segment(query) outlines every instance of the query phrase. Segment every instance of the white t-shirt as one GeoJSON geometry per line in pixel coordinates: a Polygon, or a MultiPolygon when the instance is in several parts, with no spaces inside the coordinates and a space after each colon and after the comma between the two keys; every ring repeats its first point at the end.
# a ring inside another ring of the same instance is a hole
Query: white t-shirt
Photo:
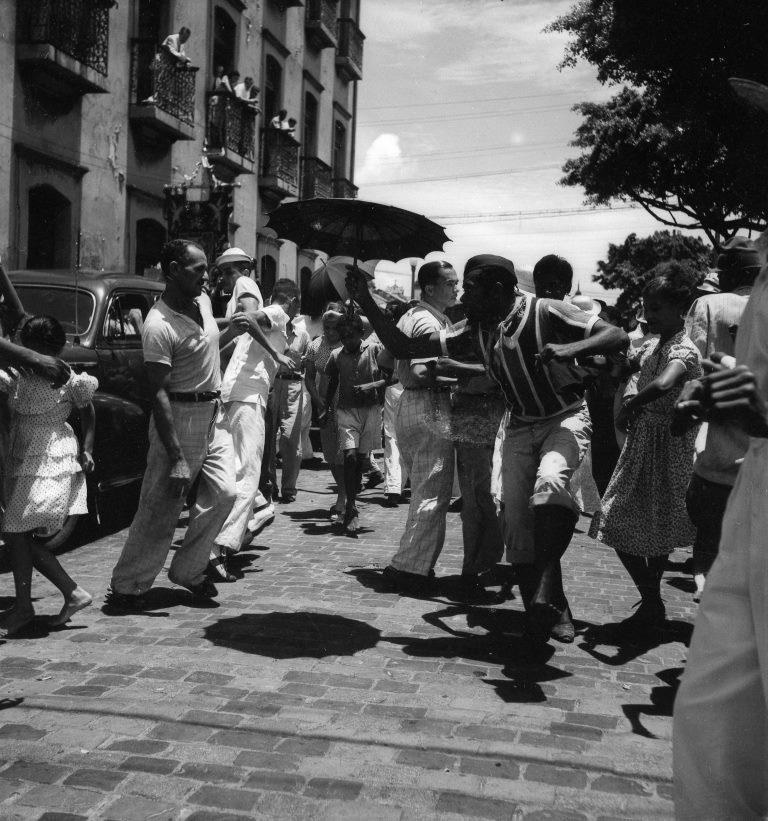
{"type": "Polygon", "coordinates": [[[245,295],[254,297],[258,303],[258,309],[261,309],[264,301],[258,285],[255,281],[248,276],[240,276],[236,281],[231,297],[227,305],[225,313],[225,317],[230,318],[237,310],[237,304],[240,297],[245,295]]]}
{"type": "Polygon", "coordinates": [[[180,37],[178,33],[167,36],[162,45],[170,51],[172,55],[178,58],[182,58],[186,57],[185,48],[185,44],[180,42],[180,37]]]}
{"type": "MultiPolygon", "coordinates": [[[[260,344],[247,332],[239,337],[222,380],[222,401],[235,401],[266,405],[269,390],[279,366],[260,344]]],[[[287,342],[286,328],[290,318],[279,305],[270,305],[261,309],[270,321],[272,327],[264,333],[273,348],[280,353],[284,352],[287,342]]]]}
{"type": "Polygon", "coordinates": [[[169,365],[171,370],[169,391],[174,392],[202,392],[219,390],[221,381],[220,373],[219,330],[213,315],[209,298],[204,294],[196,299],[203,322],[202,327],[193,319],[172,309],[160,298],[150,310],[145,319],[142,331],[142,341],[144,361],[169,365]]]}

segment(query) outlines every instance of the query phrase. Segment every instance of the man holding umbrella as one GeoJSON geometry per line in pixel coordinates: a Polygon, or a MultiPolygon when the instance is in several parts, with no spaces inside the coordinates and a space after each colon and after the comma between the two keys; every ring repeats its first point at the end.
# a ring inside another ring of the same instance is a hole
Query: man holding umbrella
{"type": "Polygon", "coordinates": [[[518,567],[521,591],[529,616],[532,637],[546,641],[563,616],[559,595],[559,562],[570,542],[579,515],[568,484],[588,445],[591,430],[582,381],[575,358],[619,350],[628,344],[625,332],[560,300],[534,298],[518,291],[514,264],[509,260],[495,255],[479,255],[466,262],[462,301],[468,319],[467,326],[444,329],[412,339],[390,323],[376,305],[361,274],[353,273],[347,286],[363,308],[383,344],[397,357],[445,356],[461,360],[477,354],[503,390],[510,415],[510,425],[505,440],[503,462],[503,488],[507,531],[517,533],[516,548],[508,556],[518,567]]]}

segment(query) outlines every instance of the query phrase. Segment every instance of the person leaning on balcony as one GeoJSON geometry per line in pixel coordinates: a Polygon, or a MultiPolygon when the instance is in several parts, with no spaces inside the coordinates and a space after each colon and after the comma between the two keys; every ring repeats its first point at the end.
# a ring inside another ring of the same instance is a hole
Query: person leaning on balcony
{"type": "Polygon", "coordinates": [[[215,69],[213,85],[213,92],[230,93],[234,93],[229,76],[225,72],[224,65],[217,65],[215,69]]]}
{"type": "Polygon", "coordinates": [[[270,122],[270,126],[275,129],[280,130],[285,130],[288,128],[287,115],[287,110],[281,109],[276,116],[273,117],[270,122]]]}
{"type": "Polygon", "coordinates": [[[190,58],[186,56],[184,44],[189,40],[192,31],[187,27],[182,27],[177,34],[168,35],[163,42],[162,45],[170,54],[180,62],[185,64],[190,62],[190,58]]]}
{"type": "Polygon", "coordinates": [[[254,84],[252,77],[246,76],[241,83],[237,83],[234,87],[234,92],[235,96],[246,101],[252,109],[259,113],[261,109],[258,105],[257,101],[259,90],[254,84]]]}

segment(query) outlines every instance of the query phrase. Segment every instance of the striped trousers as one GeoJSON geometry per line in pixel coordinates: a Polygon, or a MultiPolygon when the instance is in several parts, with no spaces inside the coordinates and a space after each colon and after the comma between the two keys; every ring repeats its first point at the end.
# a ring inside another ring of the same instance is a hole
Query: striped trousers
{"type": "MultiPolygon", "coordinates": [[[[186,587],[203,582],[212,545],[230,511],[235,498],[235,461],[231,437],[224,422],[223,412],[219,403],[171,403],[171,407],[175,426],[184,456],[189,466],[192,483],[199,476],[195,505],[190,511],[188,528],[182,543],[175,552],[168,573],[170,581],[186,587]]],[[[149,431],[149,449],[138,509],[131,525],[127,540],[112,574],[111,589],[124,594],[140,594],[148,591],[165,564],[185,499],[170,495],[169,466],[168,456],[157,432],[153,418],[149,431]]]]}
{"type": "Polygon", "coordinates": [[[411,482],[411,499],[405,529],[399,548],[389,564],[397,570],[426,576],[435,565],[444,543],[447,510],[450,502],[454,471],[454,446],[450,440],[435,435],[435,426],[429,422],[434,412],[434,403],[441,405],[441,411],[446,418],[450,412],[448,393],[435,394],[428,391],[405,390],[400,401],[396,418],[396,435],[403,463],[411,482]]]}

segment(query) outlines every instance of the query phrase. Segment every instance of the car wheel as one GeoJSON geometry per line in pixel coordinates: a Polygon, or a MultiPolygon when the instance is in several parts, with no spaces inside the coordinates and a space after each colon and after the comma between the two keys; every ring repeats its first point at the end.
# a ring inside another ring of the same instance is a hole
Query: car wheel
{"type": "Polygon", "coordinates": [[[70,515],[65,520],[61,528],[57,531],[45,537],[35,537],[35,539],[40,545],[44,546],[49,550],[55,550],[63,546],[70,538],[74,532],[82,517],[79,515],[70,515]]]}

